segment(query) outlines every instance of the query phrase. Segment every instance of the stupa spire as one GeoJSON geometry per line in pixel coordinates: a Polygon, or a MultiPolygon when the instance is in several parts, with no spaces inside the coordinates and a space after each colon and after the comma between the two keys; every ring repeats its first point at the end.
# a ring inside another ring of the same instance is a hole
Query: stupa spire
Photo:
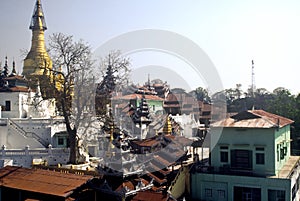
{"type": "Polygon", "coordinates": [[[17,74],[15,66],[15,61],[13,59],[13,66],[12,70],[11,75],[16,75],[17,74]]]}
{"type": "Polygon", "coordinates": [[[47,27],[45,21],[44,14],[42,9],[42,5],[40,0],[37,0],[35,6],[32,18],[31,23],[29,28],[32,30],[43,30],[43,31],[47,29],[47,27]]]}
{"type": "Polygon", "coordinates": [[[31,48],[29,52],[24,61],[23,75],[27,76],[28,75],[42,75],[46,68],[47,69],[52,69],[52,62],[46,50],[44,32],[47,28],[42,7],[41,0],[36,0],[36,1],[31,21],[29,28],[30,29],[32,30],[32,35],[31,48]]]}

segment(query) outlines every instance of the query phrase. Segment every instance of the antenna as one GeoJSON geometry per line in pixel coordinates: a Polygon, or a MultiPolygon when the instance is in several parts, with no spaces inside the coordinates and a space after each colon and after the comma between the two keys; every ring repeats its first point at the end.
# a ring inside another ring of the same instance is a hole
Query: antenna
{"type": "Polygon", "coordinates": [[[254,97],[255,87],[256,89],[255,84],[255,80],[254,65],[254,60],[252,60],[252,81],[251,85],[252,97],[254,97]]]}

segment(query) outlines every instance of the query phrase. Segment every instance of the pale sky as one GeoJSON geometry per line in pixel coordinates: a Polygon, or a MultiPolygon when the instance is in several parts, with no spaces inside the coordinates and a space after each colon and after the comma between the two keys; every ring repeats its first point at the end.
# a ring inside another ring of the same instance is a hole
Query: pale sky
{"type": "MultiPolygon", "coordinates": [[[[42,0],[43,8],[48,29],[45,34],[47,39],[53,33],[60,32],[72,35],[77,39],[82,39],[89,43],[94,50],[110,39],[131,31],[147,29],[156,29],[170,31],[187,38],[197,44],[204,51],[214,64],[221,78],[224,88],[233,88],[239,82],[244,90],[251,84],[251,59],[255,61],[255,83],[257,88],[264,87],[271,91],[277,87],[284,87],[290,90],[295,94],[300,93],[300,86],[298,82],[300,62],[300,0],[289,0],[285,1],[279,0],[213,0],[209,1],[203,0],[106,0],[42,0]]],[[[10,66],[14,57],[20,73],[23,64],[19,49],[30,49],[31,31],[28,29],[33,11],[35,0],[0,0],[0,60],[4,65],[4,57],[8,55],[10,66]]],[[[161,66],[171,69],[184,79],[191,88],[207,83],[199,81],[191,72],[182,73],[182,69],[190,68],[177,58],[173,58],[169,55],[145,53],[142,57],[137,54],[131,55],[133,68],[140,66],[161,66]]],[[[139,77],[146,82],[149,71],[139,77]]],[[[170,84],[176,85],[176,80],[169,79],[170,84]]],[[[153,79],[159,76],[153,73],[153,79]]],[[[209,89],[209,86],[202,86],[209,89]]]]}

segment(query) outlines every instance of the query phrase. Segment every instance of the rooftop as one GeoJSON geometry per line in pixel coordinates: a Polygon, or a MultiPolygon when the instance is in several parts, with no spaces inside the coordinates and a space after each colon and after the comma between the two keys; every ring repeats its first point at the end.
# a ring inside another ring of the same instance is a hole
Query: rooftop
{"type": "Polygon", "coordinates": [[[1,186],[9,188],[18,189],[31,192],[36,192],[51,195],[62,197],[67,197],[72,194],[74,190],[84,184],[93,177],[91,176],[81,175],[69,174],[51,171],[47,170],[22,168],[20,167],[6,166],[0,170],[1,186]]]}
{"type": "Polygon", "coordinates": [[[155,95],[141,94],[133,93],[135,94],[124,95],[126,96],[120,96],[114,97],[111,99],[116,100],[133,100],[137,99],[139,100],[143,98],[144,96],[144,99],[149,100],[154,100],[161,101],[165,100],[155,95]]]}
{"type": "Polygon", "coordinates": [[[280,178],[284,179],[285,178],[289,178],[293,173],[293,171],[297,166],[299,162],[300,158],[300,156],[290,156],[288,160],[276,176],[272,176],[275,178],[280,178]]]}
{"type": "Polygon", "coordinates": [[[247,110],[249,111],[244,111],[225,119],[216,122],[211,125],[213,127],[226,127],[245,128],[273,128],[280,127],[280,128],[293,123],[294,121],[284,117],[261,110],[247,110]]]}
{"type": "Polygon", "coordinates": [[[144,191],[141,191],[143,192],[139,192],[136,196],[133,197],[132,201],[142,201],[153,200],[162,201],[175,200],[173,199],[168,195],[161,192],[144,191]]]}

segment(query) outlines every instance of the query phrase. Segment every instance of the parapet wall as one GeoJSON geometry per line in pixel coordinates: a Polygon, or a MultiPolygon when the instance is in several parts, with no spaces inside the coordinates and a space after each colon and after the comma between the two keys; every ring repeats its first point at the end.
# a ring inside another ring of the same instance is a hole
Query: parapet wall
{"type": "Polygon", "coordinates": [[[0,159],[8,159],[13,160],[13,165],[15,165],[25,167],[30,167],[32,166],[34,161],[37,162],[41,162],[45,164],[45,163],[49,165],[57,165],[58,163],[63,164],[67,164],[67,163],[69,159],[70,150],[67,148],[53,148],[50,144],[48,148],[38,148],[32,149],[31,150],[29,146],[27,146],[23,149],[8,149],[7,150],[5,146],[2,146],[2,148],[0,152],[0,159]]]}

